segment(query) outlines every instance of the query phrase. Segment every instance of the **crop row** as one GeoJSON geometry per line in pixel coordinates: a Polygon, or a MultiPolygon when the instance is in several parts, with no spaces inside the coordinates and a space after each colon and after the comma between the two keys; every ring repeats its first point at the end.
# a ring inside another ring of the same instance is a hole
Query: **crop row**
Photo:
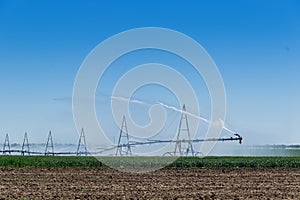
{"type": "Polygon", "coordinates": [[[300,157],[207,157],[203,158],[193,157],[182,157],[177,159],[169,157],[100,157],[98,161],[95,157],[55,156],[0,156],[0,167],[102,167],[106,165],[116,167],[120,166],[143,167],[154,167],[167,165],[169,167],[196,167],[209,168],[232,167],[272,168],[280,167],[291,168],[300,168],[300,157]]]}

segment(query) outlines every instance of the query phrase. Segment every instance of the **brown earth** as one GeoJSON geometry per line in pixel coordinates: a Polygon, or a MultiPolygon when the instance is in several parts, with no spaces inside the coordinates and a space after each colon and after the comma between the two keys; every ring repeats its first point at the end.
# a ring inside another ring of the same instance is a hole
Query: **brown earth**
{"type": "Polygon", "coordinates": [[[164,169],[150,173],[142,174],[126,173],[107,168],[5,168],[0,168],[0,199],[133,199],[239,199],[300,199],[300,168],[296,169],[260,169],[242,168],[210,169],[182,168],[164,169]]]}

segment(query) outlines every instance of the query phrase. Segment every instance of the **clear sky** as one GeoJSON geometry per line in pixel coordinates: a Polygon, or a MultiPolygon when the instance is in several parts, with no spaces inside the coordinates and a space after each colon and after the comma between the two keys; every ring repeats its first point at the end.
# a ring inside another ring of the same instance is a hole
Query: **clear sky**
{"type": "Polygon", "coordinates": [[[0,0],[0,122],[0,142],[4,140],[5,134],[9,132],[12,142],[22,142],[23,133],[27,131],[32,142],[44,142],[50,128],[53,132],[55,141],[59,143],[75,143],[78,137],[73,123],[71,99],[74,81],[78,70],[82,62],[92,49],[102,41],[115,34],[129,29],[141,27],[162,27],[177,30],[193,38],[204,47],[216,63],[223,78],[227,97],[227,115],[226,122],[227,126],[244,136],[246,144],[289,144],[300,143],[300,58],[300,1],[295,1],[177,1],[16,1],[0,0]]]}

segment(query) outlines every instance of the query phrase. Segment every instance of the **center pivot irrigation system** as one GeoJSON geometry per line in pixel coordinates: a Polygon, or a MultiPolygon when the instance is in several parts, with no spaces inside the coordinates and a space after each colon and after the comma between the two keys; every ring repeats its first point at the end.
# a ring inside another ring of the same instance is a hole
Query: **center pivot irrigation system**
{"type": "Polygon", "coordinates": [[[88,152],[86,143],[84,130],[82,128],[76,152],[54,152],[54,145],[51,131],[49,132],[45,146],[45,151],[43,152],[31,151],[29,145],[27,134],[25,132],[23,143],[21,149],[11,149],[10,147],[8,134],[6,134],[5,141],[3,145],[3,151],[0,150],[3,154],[20,153],[23,155],[27,154],[28,155],[74,155],[78,156],[83,155],[103,155],[107,152],[115,152],[113,156],[132,156],[132,148],[138,146],[156,144],[171,144],[175,144],[174,150],[171,152],[167,152],[162,155],[165,156],[200,156],[203,154],[200,152],[195,152],[193,145],[194,143],[207,142],[230,141],[238,141],[241,145],[242,137],[238,133],[234,132],[227,128],[223,126],[223,130],[224,129],[232,133],[232,136],[219,138],[193,139],[191,138],[186,108],[184,104],[181,111],[181,116],[177,135],[176,140],[157,140],[135,141],[130,141],[125,116],[123,118],[118,139],[118,144],[104,149],[102,148],[95,152],[88,152]]]}
{"type": "MultiPolygon", "coordinates": [[[[116,156],[132,156],[132,147],[155,144],[164,143],[174,143],[175,145],[174,151],[164,153],[163,156],[200,156],[203,154],[200,152],[196,152],[193,147],[193,143],[207,142],[230,141],[238,141],[241,145],[242,141],[242,137],[238,133],[231,131],[232,136],[228,137],[217,138],[195,139],[191,139],[190,131],[189,126],[186,109],[184,104],[181,111],[181,116],[177,135],[176,140],[148,140],[144,142],[130,141],[125,116],[123,116],[122,125],[121,123],[120,132],[117,145],[110,148],[105,149],[104,148],[102,152],[108,151],[116,149],[116,156]]],[[[228,130],[230,129],[225,128],[228,130]]]]}

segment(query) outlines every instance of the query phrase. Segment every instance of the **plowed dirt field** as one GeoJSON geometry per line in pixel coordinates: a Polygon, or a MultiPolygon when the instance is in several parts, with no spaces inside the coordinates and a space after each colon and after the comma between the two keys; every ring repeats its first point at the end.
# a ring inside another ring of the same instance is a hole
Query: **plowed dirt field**
{"type": "Polygon", "coordinates": [[[0,199],[300,199],[300,168],[281,168],[263,169],[253,168],[220,168],[212,169],[190,168],[168,168],[153,172],[144,174],[126,173],[103,167],[99,168],[0,168],[0,199]]]}

